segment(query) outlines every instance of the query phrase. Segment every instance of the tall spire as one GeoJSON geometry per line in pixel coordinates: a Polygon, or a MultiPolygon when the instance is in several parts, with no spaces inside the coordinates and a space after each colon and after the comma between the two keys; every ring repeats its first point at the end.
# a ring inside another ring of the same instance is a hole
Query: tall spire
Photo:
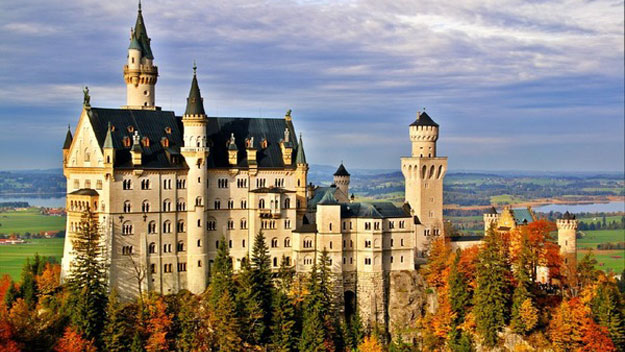
{"type": "Polygon", "coordinates": [[[193,77],[191,86],[186,106],[185,115],[205,115],[205,112],[201,95],[197,79],[197,67],[194,61],[193,72],[193,77]]]}
{"type": "Polygon", "coordinates": [[[109,120],[107,128],[107,134],[106,134],[103,146],[103,148],[114,148],[112,139],[111,130],[111,124],[109,120]]]}
{"type": "Polygon", "coordinates": [[[296,164],[307,164],[303,144],[301,132],[299,140],[297,153],[296,158],[296,164]]]}
{"type": "Polygon", "coordinates": [[[68,149],[72,146],[71,145],[73,139],[70,125],[68,125],[68,129],[66,135],[65,141],[63,147],[63,149],[68,149]]]}
{"type": "Polygon", "coordinates": [[[138,6],[138,10],[137,17],[134,29],[133,36],[140,44],[142,49],[142,53],[144,57],[151,60],[154,59],[151,49],[150,42],[151,41],[147,34],[147,32],[142,14],[141,2],[139,0],[138,6]]]}

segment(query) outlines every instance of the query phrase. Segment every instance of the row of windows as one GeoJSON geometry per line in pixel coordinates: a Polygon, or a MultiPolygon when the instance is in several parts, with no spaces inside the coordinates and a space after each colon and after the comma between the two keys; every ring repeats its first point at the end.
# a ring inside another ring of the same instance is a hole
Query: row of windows
{"type": "MultiPolygon", "coordinates": [[[[371,240],[365,240],[364,243],[365,248],[370,248],[372,247],[372,243],[371,240]]],[[[377,248],[379,247],[379,243],[377,239],[373,242],[375,248],[377,248]]],[[[390,241],[390,247],[393,247],[394,245],[394,239],[391,238],[390,241]]],[[[404,246],[404,238],[400,239],[400,246],[404,246]]],[[[345,247],[345,239],[343,242],[343,246],[345,247]]],[[[350,241],[350,247],[353,244],[351,240],[350,241]]]]}
{"type": "MultiPolygon", "coordinates": [[[[372,259],[370,258],[364,258],[364,264],[367,265],[371,265],[372,263],[372,259]]],[[[392,256],[389,257],[389,262],[392,263],[394,263],[394,257],[392,256]]],[[[353,264],[353,257],[350,257],[349,260],[349,264],[353,264]]],[[[347,262],[347,258],[345,257],[343,257],[343,264],[346,264],[347,262]]],[[[400,256],[400,262],[403,263],[404,261],[404,256],[400,256]]]]}
{"type": "MultiPolygon", "coordinates": [[[[149,190],[152,188],[150,179],[141,179],[141,190],[149,190]]],[[[133,188],[132,184],[132,180],[128,179],[122,180],[122,190],[132,190],[133,188]]],[[[176,179],[176,187],[179,189],[186,189],[186,179],[176,179]]],[[[163,179],[163,189],[172,189],[172,179],[163,179]]]]}
{"type": "MultiPolygon", "coordinates": [[[[380,230],[382,226],[380,222],[374,222],[373,225],[373,229],[376,230],[380,230]]],[[[402,220],[398,222],[398,226],[401,230],[405,228],[405,220],[402,220]]],[[[372,226],[372,222],[365,222],[365,230],[371,230],[372,226]]],[[[389,229],[394,229],[395,227],[395,222],[391,220],[388,224],[389,229]]],[[[346,230],[347,224],[347,222],[343,222],[343,230],[346,230]]],[[[352,222],[349,222],[349,227],[351,231],[352,228],[352,222]]]]}
{"type": "MultiPolygon", "coordinates": [[[[91,180],[84,180],[84,187],[82,188],[86,188],[88,189],[92,188],[92,184],[91,180]]],[[[102,188],[102,180],[96,180],[95,186],[97,190],[101,190],[102,188]]],[[[74,179],[74,189],[80,189],[80,180],[76,179],[75,181],[74,179]]]]}
{"type": "MultiPolygon", "coordinates": [[[[180,272],[186,272],[187,270],[187,263],[183,262],[179,263],[177,263],[177,271],[180,272]]],[[[173,264],[163,264],[163,272],[166,273],[172,273],[173,271],[173,264]]],[[[152,274],[156,274],[156,264],[151,264],[150,266],[150,270],[152,274]]],[[[201,261],[198,261],[198,267],[201,267],[201,261]]]]}

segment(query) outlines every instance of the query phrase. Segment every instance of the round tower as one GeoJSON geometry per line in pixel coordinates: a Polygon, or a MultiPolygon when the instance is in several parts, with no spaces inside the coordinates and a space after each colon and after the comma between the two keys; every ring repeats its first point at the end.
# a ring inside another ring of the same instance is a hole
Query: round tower
{"type": "Polygon", "coordinates": [[[342,162],[341,163],[337,170],[334,174],[334,183],[337,187],[339,189],[344,193],[346,197],[349,197],[349,193],[350,175],[349,173],[344,166],[342,162]]]}
{"type": "Polygon", "coordinates": [[[155,85],[157,81],[158,73],[158,68],[153,65],[153,56],[150,44],[151,40],[148,36],[142,14],[141,5],[139,1],[138,13],[135,26],[131,31],[127,62],[124,66],[124,77],[127,87],[127,100],[125,108],[130,109],[158,109],[155,105],[155,85]]]}
{"type": "Polygon", "coordinates": [[[568,265],[574,265],[576,262],[576,256],[577,252],[576,247],[576,232],[578,223],[574,214],[570,214],[568,211],[563,214],[562,218],[557,220],[556,223],[558,231],[558,243],[560,247],[560,254],[564,259],[564,263],[568,265]]]}
{"type": "Polygon", "coordinates": [[[194,63],[193,72],[193,77],[185,112],[182,118],[184,128],[183,145],[180,151],[189,167],[188,176],[187,200],[190,205],[186,213],[188,225],[187,230],[187,287],[189,291],[198,294],[204,291],[207,285],[208,269],[208,240],[205,235],[206,217],[205,211],[207,182],[207,169],[206,162],[209,152],[207,145],[206,128],[207,120],[199,87],[196,72],[197,68],[194,63]]]}
{"type": "Polygon", "coordinates": [[[431,119],[426,112],[417,112],[417,120],[410,125],[410,139],[412,143],[412,157],[429,158],[436,158],[436,145],[439,135],[439,125],[431,119]]]}
{"type": "Polygon", "coordinates": [[[483,213],[484,230],[485,234],[489,231],[492,226],[496,226],[499,216],[495,207],[491,207],[484,215],[483,213]]]}

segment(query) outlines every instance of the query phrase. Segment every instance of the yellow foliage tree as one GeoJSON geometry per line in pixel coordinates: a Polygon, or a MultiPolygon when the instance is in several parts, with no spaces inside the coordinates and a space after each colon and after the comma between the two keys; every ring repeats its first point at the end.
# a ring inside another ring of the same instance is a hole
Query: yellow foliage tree
{"type": "Polygon", "coordinates": [[[363,341],[358,347],[358,352],[383,352],[383,347],[375,336],[366,336],[363,340],[363,341]]]}
{"type": "Polygon", "coordinates": [[[529,332],[535,327],[538,321],[539,317],[538,313],[538,309],[533,306],[532,300],[528,298],[521,304],[519,311],[523,324],[525,331],[529,332]]]}

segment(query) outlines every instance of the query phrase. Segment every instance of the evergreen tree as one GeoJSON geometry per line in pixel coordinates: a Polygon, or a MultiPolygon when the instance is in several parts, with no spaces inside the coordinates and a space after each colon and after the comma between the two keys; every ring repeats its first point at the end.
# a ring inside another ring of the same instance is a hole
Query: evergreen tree
{"type": "Polygon", "coordinates": [[[109,295],[106,313],[106,321],[104,327],[102,339],[105,349],[110,352],[122,351],[126,351],[128,346],[131,344],[130,335],[130,328],[128,318],[125,313],[126,307],[119,302],[117,291],[114,287],[109,295]]]}
{"type": "Polygon", "coordinates": [[[344,341],[346,347],[356,352],[357,347],[362,341],[364,337],[363,325],[357,308],[356,308],[354,313],[350,319],[343,325],[345,326],[344,341]]]}
{"type": "Polygon", "coordinates": [[[521,250],[514,264],[514,274],[517,284],[514,290],[512,301],[512,316],[511,325],[514,331],[519,334],[524,334],[532,329],[533,326],[530,327],[526,322],[522,314],[522,305],[529,299],[532,303],[530,272],[531,274],[531,250],[529,247],[529,242],[526,234],[523,235],[521,242],[521,250]]]}
{"type": "Polygon", "coordinates": [[[274,300],[272,338],[271,336],[272,351],[279,352],[293,352],[297,351],[297,345],[296,322],[294,302],[289,297],[286,292],[280,290],[276,294],[274,300]]]}
{"type": "Polygon", "coordinates": [[[240,330],[241,326],[237,315],[236,304],[232,297],[232,295],[226,291],[223,291],[214,309],[214,325],[216,333],[216,343],[219,351],[223,351],[236,352],[244,350],[243,342],[240,337],[240,330]]]}
{"type": "Polygon", "coordinates": [[[133,352],[144,352],[145,350],[143,346],[143,342],[141,337],[138,331],[136,331],[133,337],[132,343],[131,343],[130,347],[130,351],[133,352]]]}
{"type": "Polygon", "coordinates": [[[482,339],[483,344],[489,347],[497,345],[498,337],[497,333],[505,326],[507,316],[509,315],[508,308],[509,295],[506,277],[508,270],[503,253],[501,238],[491,229],[484,238],[484,243],[480,251],[480,259],[477,265],[477,286],[475,290],[474,303],[474,310],[475,315],[476,329],[482,339]]]}
{"type": "Polygon", "coordinates": [[[217,253],[214,264],[212,267],[210,279],[210,295],[209,302],[213,308],[215,307],[220,299],[223,292],[226,292],[231,295],[231,300],[234,294],[234,289],[232,260],[229,254],[229,249],[224,237],[219,242],[217,253]]]}
{"type": "Polygon", "coordinates": [[[101,234],[96,215],[88,208],[82,215],[79,230],[74,236],[72,243],[74,259],[71,265],[71,272],[68,282],[72,304],[71,319],[74,326],[88,339],[94,339],[98,342],[103,326],[107,302],[107,290],[106,267],[101,257],[102,249],[100,240],[101,234]]]}
{"type": "MultiPolygon", "coordinates": [[[[36,263],[31,265],[30,258],[28,258],[22,269],[21,278],[20,293],[20,297],[23,298],[26,303],[30,308],[34,307],[37,301],[37,287],[35,277],[37,269],[36,263]],[[35,270],[35,274],[33,274],[33,265],[35,270]]],[[[40,256],[36,255],[35,259],[38,261],[40,256]]]]}
{"type": "Polygon", "coordinates": [[[448,345],[451,350],[455,352],[466,351],[471,351],[472,345],[466,334],[459,329],[459,325],[463,323],[465,316],[467,307],[470,303],[471,299],[468,284],[465,277],[458,269],[462,250],[458,249],[451,266],[448,278],[448,284],[449,290],[448,292],[451,311],[455,315],[451,323],[451,328],[448,337],[448,345]]]}
{"type": "Polygon", "coordinates": [[[9,310],[12,307],[13,303],[16,299],[20,297],[20,295],[19,291],[16,287],[15,282],[11,281],[7,290],[4,297],[4,303],[9,310]]]}
{"type": "Polygon", "coordinates": [[[240,270],[237,276],[238,287],[236,297],[239,315],[241,320],[242,330],[241,337],[247,342],[252,345],[262,344],[262,334],[264,331],[264,314],[258,296],[254,290],[253,275],[253,270],[248,255],[242,261],[240,270]]]}
{"type": "Polygon", "coordinates": [[[591,309],[596,321],[601,325],[607,328],[609,333],[610,337],[620,352],[625,351],[625,320],[622,301],[617,286],[609,282],[602,282],[599,286],[594,297],[591,302],[591,309]]]}
{"type": "Polygon", "coordinates": [[[269,250],[266,244],[264,235],[261,230],[255,237],[252,255],[252,264],[251,279],[253,296],[249,297],[255,301],[252,305],[259,307],[263,317],[256,323],[254,328],[259,339],[258,342],[262,344],[268,343],[270,336],[270,330],[272,314],[272,305],[273,287],[271,267],[271,259],[269,255],[269,250]]]}

